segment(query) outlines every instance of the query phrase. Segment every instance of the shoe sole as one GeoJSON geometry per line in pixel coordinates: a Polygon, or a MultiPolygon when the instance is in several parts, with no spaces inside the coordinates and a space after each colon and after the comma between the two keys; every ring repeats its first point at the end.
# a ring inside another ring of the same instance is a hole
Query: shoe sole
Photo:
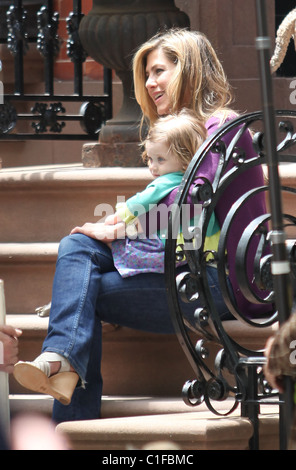
{"type": "Polygon", "coordinates": [[[29,363],[20,362],[15,365],[13,374],[15,378],[23,387],[35,392],[50,395],[65,405],[68,405],[71,401],[72,394],[78,381],[78,375],[74,372],[64,372],[53,376],[49,378],[38,368],[29,363]],[[72,387],[69,391],[69,396],[66,395],[58,389],[63,387],[66,383],[72,387]]]}

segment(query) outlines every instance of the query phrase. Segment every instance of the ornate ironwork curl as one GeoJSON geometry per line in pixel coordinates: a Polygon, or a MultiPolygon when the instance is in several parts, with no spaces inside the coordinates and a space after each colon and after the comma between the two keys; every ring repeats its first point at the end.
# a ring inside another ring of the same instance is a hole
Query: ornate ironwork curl
{"type": "Polygon", "coordinates": [[[58,29],[59,21],[59,13],[55,11],[51,17],[47,7],[43,6],[37,14],[37,26],[39,30],[37,40],[37,48],[44,57],[50,56],[52,54],[54,56],[58,55],[60,48],[61,40],[57,33],[58,29]]]}
{"type": "Polygon", "coordinates": [[[84,131],[91,135],[95,135],[99,133],[101,127],[104,120],[104,111],[101,106],[95,103],[87,102],[82,105],[80,109],[80,113],[82,116],[81,126],[84,131]]]}
{"type": "Polygon", "coordinates": [[[15,55],[19,52],[19,45],[22,44],[22,51],[24,55],[28,49],[28,34],[26,30],[26,26],[27,12],[23,7],[17,7],[12,5],[7,12],[7,26],[8,30],[7,45],[12,54],[15,55]]]}
{"type": "MultiPolygon", "coordinates": [[[[179,341],[195,373],[195,378],[184,385],[182,394],[185,402],[191,406],[199,405],[203,400],[214,414],[220,414],[215,403],[233,397],[234,402],[227,414],[231,413],[239,403],[264,403],[267,398],[277,398],[277,391],[272,390],[265,381],[262,371],[264,360],[262,351],[244,346],[238,338],[232,338],[227,327],[227,322],[222,321],[217,311],[214,295],[211,291],[207,275],[207,268],[213,264],[218,271],[218,277],[224,301],[234,319],[256,329],[268,327],[277,321],[277,313],[274,303],[269,233],[270,214],[264,214],[247,224],[240,237],[236,247],[236,255],[235,268],[240,291],[247,300],[253,304],[271,304],[271,309],[261,318],[253,319],[238,308],[228,283],[228,272],[227,245],[232,227],[236,222],[244,205],[259,193],[267,194],[269,189],[268,184],[253,189],[244,194],[233,204],[226,217],[222,226],[217,252],[208,252],[205,247],[206,234],[212,214],[225,191],[234,180],[252,167],[267,164],[264,140],[264,135],[259,129],[262,125],[263,117],[261,111],[238,117],[224,125],[207,139],[194,157],[185,174],[179,189],[171,214],[168,231],[165,258],[165,272],[168,296],[172,318],[179,341]],[[176,274],[176,266],[180,256],[180,251],[176,257],[176,241],[174,235],[174,227],[179,226],[182,215],[182,209],[190,192],[194,204],[204,200],[201,217],[202,225],[201,242],[193,248],[187,249],[185,244],[181,248],[181,254],[186,256],[188,271],[180,276],[176,274]],[[215,151],[219,161],[213,183],[206,180],[200,185],[195,184],[196,175],[208,153],[215,151]],[[245,132],[251,132],[256,155],[249,157],[238,145],[240,139],[245,132]],[[247,260],[249,250],[254,237],[258,243],[252,266],[252,277],[247,271],[247,260]],[[192,302],[199,298],[199,305],[190,321],[183,302],[192,302]],[[249,391],[250,379],[255,369],[256,397],[251,397],[249,391]],[[227,145],[223,140],[230,132],[233,137],[227,145]],[[234,165],[227,166],[231,160],[234,165]]],[[[296,155],[289,153],[296,142],[293,121],[296,117],[296,111],[276,111],[280,141],[277,147],[280,163],[296,162],[296,155]]],[[[286,243],[292,274],[295,280],[296,266],[296,235],[295,231],[296,219],[292,214],[284,214],[285,227],[289,229],[289,236],[286,243]]],[[[292,196],[296,192],[294,188],[282,187],[282,191],[288,191],[292,196]]]]}
{"type": "Polygon", "coordinates": [[[73,62],[79,60],[83,62],[87,59],[87,54],[81,43],[79,35],[79,25],[83,15],[77,13],[71,12],[68,17],[66,21],[69,38],[67,41],[67,54],[73,62]]]}

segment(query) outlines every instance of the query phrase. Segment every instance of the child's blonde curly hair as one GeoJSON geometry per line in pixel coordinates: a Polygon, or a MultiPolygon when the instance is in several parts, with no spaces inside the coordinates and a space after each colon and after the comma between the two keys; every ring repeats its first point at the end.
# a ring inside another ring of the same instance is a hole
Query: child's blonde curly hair
{"type": "Polygon", "coordinates": [[[144,146],[144,150],[142,156],[144,162],[147,163],[147,152],[145,148],[147,141],[155,142],[162,141],[166,142],[169,150],[182,164],[183,171],[185,171],[192,158],[206,137],[204,126],[200,125],[195,113],[188,109],[185,108],[178,113],[171,114],[167,116],[158,118],[150,129],[146,139],[142,144],[144,146]]]}

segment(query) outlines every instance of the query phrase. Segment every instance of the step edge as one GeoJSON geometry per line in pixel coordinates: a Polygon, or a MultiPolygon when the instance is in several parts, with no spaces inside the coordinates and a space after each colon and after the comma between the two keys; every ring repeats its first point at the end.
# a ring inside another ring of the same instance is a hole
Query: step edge
{"type": "MultiPolygon", "coordinates": [[[[6,317],[6,322],[27,332],[38,330],[42,331],[47,330],[48,322],[48,317],[40,317],[35,313],[23,314],[19,313],[17,314],[9,313],[6,317]]],[[[147,333],[129,328],[125,327],[118,327],[115,325],[104,323],[103,328],[104,340],[117,341],[118,339],[118,334],[125,335],[121,338],[129,343],[131,336],[135,335],[143,340],[147,337],[149,341],[155,337],[156,342],[160,336],[159,334],[147,333]]],[[[255,345],[261,339],[269,339],[271,332],[269,328],[264,331],[265,329],[260,328],[251,330],[251,327],[245,326],[245,330],[242,325],[238,329],[235,319],[232,324],[227,326],[227,332],[230,336],[232,330],[234,339],[240,337],[244,332],[245,341],[252,344],[252,339],[255,345]]],[[[171,335],[161,335],[167,337],[172,338],[173,342],[177,337],[173,334],[171,335]]]]}
{"type": "Polygon", "coordinates": [[[16,242],[12,243],[6,242],[0,242],[0,261],[3,262],[5,261],[8,262],[15,260],[25,259],[32,260],[36,258],[41,259],[48,260],[55,260],[58,252],[59,242],[16,242]]]}
{"type": "Polygon", "coordinates": [[[31,186],[35,187],[38,185],[47,186],[56,186],[67,187],[73,185],[98,185],[98,183],[102,186],[118,185],[125,186],[138,182],[147,184],[153,179],[148,168],[108,167],[94,168],[88,168],[82,167],[66,169],[55,168],[23,169],[10,171],[6,169],[0,170],[0,190],[3,191],[8,187],[17,187],[21,188],[31,186]]]}

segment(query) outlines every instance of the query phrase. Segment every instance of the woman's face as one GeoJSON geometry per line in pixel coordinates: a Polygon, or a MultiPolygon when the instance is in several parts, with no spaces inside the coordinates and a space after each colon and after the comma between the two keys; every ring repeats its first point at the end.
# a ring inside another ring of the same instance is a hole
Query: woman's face
{"type": "Polygon", "coordinates": [[[170,82],[174,72],[176,65],[168,59],[161,49],[155,49],[147,55],[146,76],[146,87],[149,95],[156,107],[159,116],[168,114],[170,112],[171,104],[170,97],[166,94],[167,87],[170,82]]]}

